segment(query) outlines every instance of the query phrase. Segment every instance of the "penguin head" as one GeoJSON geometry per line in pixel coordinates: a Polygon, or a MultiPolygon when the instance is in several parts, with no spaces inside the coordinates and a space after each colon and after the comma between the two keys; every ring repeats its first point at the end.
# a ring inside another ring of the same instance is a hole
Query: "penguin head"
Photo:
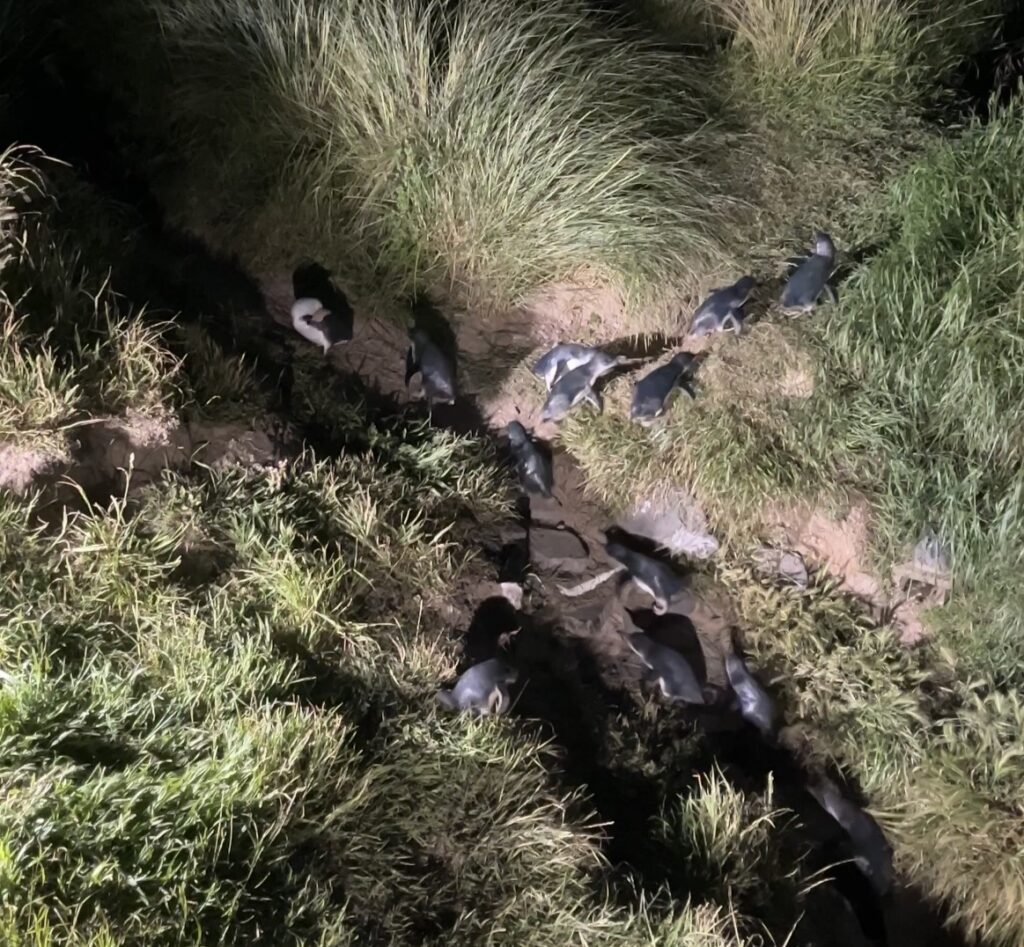
{"type": "Polygon", "coordinates": [[[748,275],[743,277],[734,284],[734,294],[736,298],[746,301],[752,293],[757,284],[756,278],[748,275]]]}
{"type": "Polygon", "coordinates": [[[525,427],[518,421],[512,420],[506,426],[506,434],[511,444],[517,446],[527,443],[529,438],[525,427]]]}
{"type": "Polygon", "coordinates": [[[832,259],[835,255],[835,246],[830,236],[826,233],[822,231],[818,231],[815,235],[815,255],[832,259]]]}

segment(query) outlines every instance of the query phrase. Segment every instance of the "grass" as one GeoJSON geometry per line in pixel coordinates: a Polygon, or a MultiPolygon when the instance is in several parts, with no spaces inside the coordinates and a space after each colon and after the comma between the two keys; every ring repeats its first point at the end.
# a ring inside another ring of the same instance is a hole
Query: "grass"
{"type": "MultiPolygon", "coordinates": [[[[468,550],[508,515],[507,484],[487,446],[402,416],[374,414],[364,401],[326,385],[322,364],[298,359],[293,388],[293,423],[316,423],[338,449],[328,460],[307,449],[280,465],[212,470],[197,465],[103,497],[0,494],[0,557],[6,577],[0,597],[0,939],[10,945],[223,944],[500,943],[749,947],[764,942],[764,924],[722,890],[690,899],[665,884],[652,891],[610,877],[605,834],[583,789],[565,779],[559,753],[530,721],[476,721],[440,712],[433,693],[457,669],[459,642],[443,612],[458,582],[480,569],[468,550]]],[[[70,197],[59,229],[47,204],[38,218],[20,221],[27,255],[10,271],[28,335],[13,339],[12,352],[39,359],[47,316],[55,326],[51,357],[82,394],[68,404],[75,418],[113,409],[241,417],[263,398],[257,371],[224,352],[196,325],[151,331],[86,263],[114,224],[97,214],[75,221],[70,197]]],[[[619,728],[631,751],[613,759],[638,774],[664,767],[659,790],[685,808],[696,758],[671,721],[619,728]]],[[[733,802],[724,817],[709,808],[705,833],[724,852],[760,835],[768,821],[717,776],[713,789],[733,802]]],[[[739,892],[758,887],[732,864],[729,883],[739,892]]],[[[694,834],[686,848],[698,860],[704,840],[694,834]]],[[[54,393],[44,376],[37,397],[54,393]]]]}
{"type": "Polygon", "coordinates": [[[1018,751],[1022,709],[1016,691],[993,688],[992,682],[964,675],[967,669],[950,667],[943,648],[935,643],[913,652],[902,647],[890,628],[876,628],[864,620],[857,605],[819,588],[803,594],[753,584],[749,573],[727,576],[739,604],[744,635],[769,669],[777,669],[776,686],[786,695],[788,719],[804,722],[809,752],[821,760],[840,760],[857,778],[895,845],[900,869],[950,908],[950,916],[969,934],[984,937],[987,944],[1019,943],[1022,866],[1020,860],[1021,816],[1017,802],[1022,776],[1018,751]]]}
{"type": "Polygon", "coordinates": [[[300,0],[264,0],[254,5],[225,0],[172,4],[149,0],[161,32],[155,58],[167,57],[169,85],[163,92],[173,117],[161,147],[179,161],[181,188],[168,191],[178,219],[262,270],[310,252],[390,293],[436,287],[505,302],[551,281],[588,271],[633,294],[691,278],[716,251],[727,202],[689,159],[699,149],[698,76],[686,63],[621,29],[609,31],[569,0],[551,4],[523,3],[512,17],[497,0],[475,0],[455,6],[436,2],[338,3],[327,8],[300,0]],[[673,98],[660,101],[652,92],[672,88],[673,98]]]}
{"type": "Polygon", "coordinates": [[[68,459],[70,431],[101,419],[141,418],[164,421],[179,401],[172,382],[178,364],[163,340],[164,327],[133,311],[111,290],[104,272],[90,271],[83,263],[84,248],[63,227],[61,210],[47,191],[42,157],[31,151],[9,149],[0,156],[0,302],[3,342],[0,372],[0,436],[9,447],[50,457],[68,459]]]}
{"type": "Polygon", "coordinates": [[[610,409],[602,419],[576,419],[566,426],[566,438],[598,490],[614,504],[679,481],[693,487],[712,513],[718,531],[740,554],[762,532],[766,505],[816,504],[840,512],[857,496],[867,501],[871,521],[867,562],[882,576],[905,559],[926,527],[937,530],[950,556],[956,585],[948,604],[927,613],[933,643],[913,656],[904,653],[890,630],[860,626],[843,610],[843,632],[830,631],[833,616],[802,599],[758,608],[757,620],[776,630],[755,640],[783,675],[793,717],[815,723],[819,747],[851,768],[871,798],[884,807],[906,870],[953,910],[965,928],[999,944],[1019,941],[1021,813],[1008,794],[1021,788],[1012,733],[1020,735],[1017,693],[1023,674],[1020,536],[1024,528],[1018,473],[1023,450],[1020,383],[1022,362],[1022,192],[1013,169],[1021,162],[1024,128],[1018,106],[935,146],[864,215],[860,239],[873,252],[843,286],[841,304],[789,325],[757,325],[746,339],[717,341],[703,372],[703,397],[678,404],[665,428],[644,433],[621,420],[625,386],[612,392],[610,409]],[[800,632],[779,632],[796,609],[800,632]]]}

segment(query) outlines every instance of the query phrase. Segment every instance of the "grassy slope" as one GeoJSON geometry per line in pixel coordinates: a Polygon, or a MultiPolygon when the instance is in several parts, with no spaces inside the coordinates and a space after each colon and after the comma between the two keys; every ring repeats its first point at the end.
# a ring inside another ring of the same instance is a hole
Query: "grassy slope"
{"type": "MultiPolygon", "coordinates": [[[[946,652],[926,652],[927,675],[980,681],[977,712],[967,685],[951,686],[943,701],[925,700],[888,639],[848,634],[837,652],[857,672],[823,680],[893,696],[893,715],[865,698],[852,707],[833,746],[877,797],[899,807],[901,851],[959,909],[965,924],[1011,941],[1017,936],[1015,872],[997,834],[987,850],[970,841],[986,811],[1011,820],[1004,837],[1015,838],[1017,814],[984,772],[1015,780],[1000,734],[1017,719],[1006,687],[1018,679],[1020,608],[1010,540],[1020,521],[1010,472],[1019,458],[1014,422],[1003,424],[993,405],[1016,392],[1016,198],[1010,170],[1017,159],[1017,120],[931,153],[867,228],[854,228],[864,196],[921,144],[921,113],[939,76],[986,31],[982,16],[999,4],[913,6],[889,0],[837,3],[725,1],[680,4],[732,38],[714,70],[727,119],[700,139],[731,194],[751,201],[739,262],[765,266],[781,244],[800,245],[812,224],[830,226],[843,246],[878,238],[882,253],[848,285],[841,308],[788,331],[760,328],[707,367],[703,402],[679,410],[666,430],[647,436],[610,417],[569,425],[566,436],[600,491],[619,500],[623,482],[640,491],[674,477],[693,482],[722,527],[748,521],[765,498],[865,492],[875,505],[880,561],[892,558],[928,521],[943,528],[967,586],[936,621],[946,652]],[[945,858],[923,860],[935,837],[930,814],[944,797],[954,843],[945,858]],[[887,763],[910,749],[935,763],[927,790],[887,763]],[[790,369],[809,337],[817,392],[806,401],[790,369]],[[974,187],[978,161],[994,182],[974,187]]],[[[662,150],[681,80],[663,56],[629,51],[627,78],[616,47],[590,37],[573,12],[532,14],[512,23],[479,15],[454,31],[447,59],[431,55],[438,14],[409,23],[360,20],[310,18],[302,3],[263,3],[246,19],[229,3],[204,0],[163,12],[171,61],[190,81],[174,88],[184,123],[169,132],[196,161],[181,168],[181,196],[205,178],[213,186],[179,214],[216,240],[277,264],[307,246],[336,258],[369,249],[352,264],[400,289],[416,281],[459,281],[506,295],[589,262],[623,283],[683,278],[722,211],[699,201],[701,154],[684,168],[662,150]],[[506,138],[497,135],[490,86],[499,79],[511,98],[497,100],[506,138]],[[528,35],[551,55],[537,63],[513,39],[528,35]],[[223,134],[189,122],[190,114],[218,115],[223,134]],[[647,175],[635,178],[637,154],[647,175]],[[246,105],[260,97],[259,117],[246,105]]],[[[809,668],[791,699],[804,715],[833,727],[835,694],[817,685],[811,625],[771,653],[784,668],[809,668]]],[[[381,18],[395,15],[398,5],[381,4],[381,18]]]]}
{"type": "MultiPolygon", "coordinates": [[[[693,747],[674,728],[622,721],[609,736],[630,752],[610,751],[608,764],[646,774],[660,768],[669,812],[653,832],[667,857],[701,866],[694,902],[628,891],[627,907],[606,900],[601,834],[582,795],[561,783],[557,756],[530,725],[447,716],[436,710],[432,692],[454,671],[458,645],[435,610],[466,567],[471,538],[505,515],[503,481],[476,443],[398,420],[372,419],[357,400],[330,408],[314,378],[299,374],[295,400],[323,419],[346,447],[330,461],[306,453],[270,469],[189,470],[102,502],[79,501],[61,510],[5,493],[0,500],[0,554],[5,576],[0,605],[0,939],[11,946],[236,943],[479,943],[741,946],[760,928],[759,910],[779,917],[779,883],[787,884],[786,912],[794,908],[799,875],[777,865],[776,811],[769,800],[734,790],[718,775],[692,783],[693,747]],[[760,853],[749,865],[737,860],[739,851],[760,853]]],[[[47,317],[57,296],[94,298],[105,283],[82,268],[83,254],[111,247],[103,206],[67,194],[60,215],[44,203],[21,252],[21,270],[4,271],[4,287],[30,271],[34,295],[21,298],[21,334],[11,339],[13,371],[46,350],[46,338],[27,329],[47,317]],[[100,232],[96,245],[77,238],[100,232]]],[[[157,334],[143,352],[163,385],[139,390],[139,406],[233,418],[262,397],[251,376],[194,326],[183,363],[157,334]]],[[[86,421],[112,410],[106,387],[124,376],[122,361],[92,358],[143,331],[145,321],[110,294],[111,318],[95,323],[76,308],[93,343],[59,350],[62,372],[82,381],[73,416],[86,421]]]]}
{"type": "MultiPolygon", "coordinates": [[[[967,927],[1009,944],[1020,937],[1019,906],[1024,896],[1019,844],[1024,816],[1015,800],[1024,779],[1015,758],[1022,714],[1017,691],[1024,677],[1020,576],[1024,519],[1019,473],[1024,457],[1020,382],[1024,357],[1023,195],[1018,172],[1024,146],[1024,120],[1015,108],[936,147],[884,197],[865,240],[879,244],[874,256],[843,286],[843,301],[780,333],[765,326],[738,343],[724,341],[707,367],[705,398],[680,405],[666,430],[651,434],[630,429],[616,416],[572,428],[575,446],[597,480],[615,490],[623,469],[602,470],[597,453],[629,437],[630,476],[693,483],[716,514],[720,528],[740,544],[757,533],[758,512],[767,499],[812,497],[839,505],[850,492],[868,499],[873,517],[874,562],[881,573],[905,555],[927,525],[937,530],[950,553],[957,585],[950,603],[929,615],[936,641],[913,659],[901,656],[887,637],[850,631],[841,646],[819,636],[829,624],[801,619],[799,634],[758,636],[761,647],[796,679],[791,695],[798,714],[839,735],[825,738],[877,799],[894,808],[891,820],[908,866],[954,906],[967,927]],[[809,399],[779,393],[794,363],[784,346],[809,348],[816,389],[809,399]],[[935,848],[937,834],[950,843],[935,848]],[[932,688],[941,680],[941,701],[932,688]]],[[[766,607],[758,618],[777,623],[766,607]]]]}

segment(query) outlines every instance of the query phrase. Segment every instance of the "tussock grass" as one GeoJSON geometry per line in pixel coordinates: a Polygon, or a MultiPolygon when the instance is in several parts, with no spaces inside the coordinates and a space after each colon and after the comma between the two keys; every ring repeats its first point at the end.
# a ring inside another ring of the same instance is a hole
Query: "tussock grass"
{"type": "Polygon", "coordinates": [[[771,784],[762,796],[749,795],[732,786],[716,767],[699,776],[691,795],[682,797],[664,813],[661,831],[664,841],[700,889],[711,894],[716,903],[737,905],[748,916],[761,916],[769,906],[783,899],[794,904],[798,898],[793,882],[800,872],[798,861],[787,863],[787,856],[780,855],[778,830],[788,813],[773,806],[771,784]]]}
{"type": "Polygon", "coordinates": [[[168,58],[171,153],[183,159],[182,186],[169,200],[177,218],[263,267],[274,269],[306,252],[397,293],[420,287],[458,288],[504,300],[585,269],[636,294],[692,278],[717,244],[724,204],[690,158],[704,144],[691,138],[699,124],[696,70],[632,35],[597,24],[578,3],[519,4],[513,13],[495,0],[475,0],[457,5],[415,0],[320,5],[298,0],[197,0],[184,4],[149,0],[161,26],[160,52],[168,58]]]}
{"type": "Polygon", "coordinates": [[[984,936],[987,942],[1010,945],[1020,941],[1021,867],[1020,859],[1021,814],[1018,802],[1022,776],[1019,763],[1020,701],[1016,692],[994,690],[990,682],[963,676],[947,663],[945,650],[933,644],[913,651],[904,650],[890,628],[875,628],[865,621],[857,605],[822,587],[803,594],[751,583],[750,573],[725,576],[736,594],[744,635],[770,669],[779,670],[775,685],[786,695],[788,719],[812,727],[806,750],[823,761],[838,760],[854,774],[894,842],[900,867],[950,908],[950,916],[969,933],[984,936]]]}

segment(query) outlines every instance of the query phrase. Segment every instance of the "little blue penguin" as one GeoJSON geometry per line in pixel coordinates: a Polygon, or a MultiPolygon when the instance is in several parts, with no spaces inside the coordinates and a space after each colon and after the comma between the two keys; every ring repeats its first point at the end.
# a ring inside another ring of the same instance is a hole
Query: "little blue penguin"
{"type": "Polygon", "coordinates": [[[728,680],[739,701],[740,713],[744,720],[756,728],[765,740],[770,742],[774,741],[778,716],[776,705],[770,696],[751,673],[740,656],[732,652],[727,655],[725,664],[728,680]]]}
{"type": "Polygon", "coordinates": [[[560,343],[544,354],[534,365],[532,369],[533,373],[544,378],[547,389],[550,390],[555,379],[562,370],[569,371],[583,364],[591,359],[596,351],[593,347],[575,343],[560,343]]]}
{"type": "Polygon", "coordinates": [[[829,779],[823,777],[816,782],[808,785],[808,790],[819,803],[846,832],[852,844],[855,862],[879,895],[883,896],[891,890],[893,879],[892,849],[881,828],[873,817],[858,806],[844,797],[837,786],[829,779]]]}
{"type": "Polygon", "coordinates": [[[529,493],[536,493],[548,498],[552,497],[553,481],[553,472],[550,460],[535,444],[523,425],[517,421],[510,421],[506,427],[506,431],[515,460],[518,475],[524,489],[529,493]]]}
{"type": "Polygon", "coordinates": [[[407,353],[405,381],[407,385],[416,372],[420,372],[424,395],[431,409],[435,403],[453,404],[456,396],[455,371],[451,362],[438,345],[433,342],[424,329],[414,327],[410,332],[411,343],[407,353]]]}
{"type": "Polygon", "coordinates": [[[611,356],[599,349],[574,343],[561,343],[553,348],[538,360],[533,367],[534,373],[543,377],[549,392],[561,375],[584,365],[591,366],[592,383],[617,368],[629,365],[639,361],[625,356],[611,356]]]}
{"type": "Polygon", "coordinates": [[[540,419],[544,422],[560,422],[574,406],[584,402],[591,404],[600,413],[603,409],[603,402],[600,396],[592,387],[596,379],[593,362],[586,362],[568,371],[565,371],[558,375],[541,410],[540,419]]]}
{"type": "Polygon", "coordinates": [[[685,657],[677,651],[659,643],[643,632],[638,632],[629,635],[626,640],[629,646],[638,656],[650,672],[648,676],[658,684],[663,695],[669,700],[694,704],[705,704],[704,694],[693,669],[685,657]]]}
{"type": "Polygon", "coordinates": [[[330,280],[328,271],[317,263],[303,265],[295,269],[292,280],[295,300],[291,308],[292,327],[306,339],[322,347],[325,356],[333,346],[352,340],[353,335],[353,311],[344,293],[334,287],[330,280]]]}
{"type": "Polygon", "coordinates": [[[835,302],[835,294],[828,282],[833,268],[835,256],[835,247],[829,235],[819,231],[815,236],[815,251],[799,265],[788,279],[781,298],[782,308],[809,311],[813,309],[824,294],[830,302],[835,302]]]}
{"type": "Polygon", "coordinates": [[[480,716],[506,713],[511,703],[507,685],[515,682],[518,676],[516,671],[497,658],[484,661],[470,668],[460,676],[454,688],[438,690],[437,700],[445,709],[473,712],[480,716]]]}
{"type": "Polygon", "coordinates": [[[654,598],[653,612],[659,616],[666,613],[670,605],[679,604],[687,611],[692,610],[694,603],[688,591],[688,581],[669,566],[653,558],[630,549],[617,542],[608,542],[605,547],[608,555],[622,564],[635,584],[654,598]]]}
{"type": "Polygon", "coordinates": [[[713,289],[709,295],[699,306],[693,316],[690,332],[691,336],[703,336],[718,332],[731,330],[738,333],[742,326],[742,316],[740,310],[748,300],[756,285],[754,277],[748,275],[741,278],[730,286],[713,289]]]}
{"type": "Polygon", "coordinates": [[[665,413],[671,402],[672,397],[681,388],[694,398],[694,393],[688,381],[688,374],[693,364],[693,356],[688,353],[676,353],[669,362],[653,370],[635,384],[630,412],[630,419],[646,426],[651,424],[665,413]]]}

